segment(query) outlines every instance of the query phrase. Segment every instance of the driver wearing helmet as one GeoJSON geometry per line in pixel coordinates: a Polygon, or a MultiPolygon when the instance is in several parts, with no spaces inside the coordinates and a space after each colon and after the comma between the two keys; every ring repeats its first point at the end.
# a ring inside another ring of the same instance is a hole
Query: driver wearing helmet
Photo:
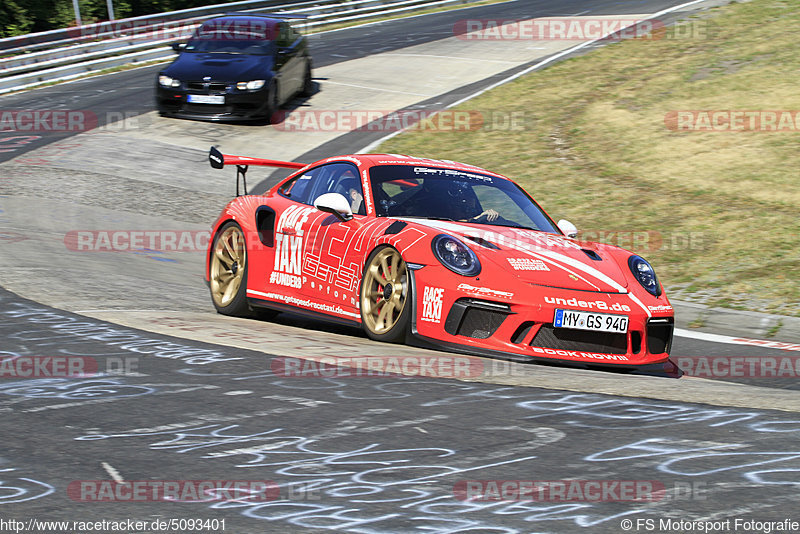
{"type": "Polygon", "coordinates": [[[345,196],[350,204],[351,212],[358,215],[363,203],[363,196],[360,191],[359,183],[354,174],[349,170],[341,175],[335,191],[345,196]]]}
{"type": "Polygon", "coordinates": [[[477,197],[468,182],[455,181],[447,185],[448,200],[460,216],[452,217],[456,220],[467,222],[475,222],[482,217],[486,217],[486,221],[491,222],[499,219],[499,213],[492,209],[482,211],[477,197]]]}

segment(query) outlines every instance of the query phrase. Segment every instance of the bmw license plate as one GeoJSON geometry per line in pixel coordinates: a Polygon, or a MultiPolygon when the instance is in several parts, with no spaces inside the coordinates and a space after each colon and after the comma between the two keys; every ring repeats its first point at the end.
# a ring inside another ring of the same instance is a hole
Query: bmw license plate
{"type": "Polygon", "coordinates": [[[212,104],[225,105],[225,95],[198,95],[190,94],[186,96],[189,103],[212,104]]]}
{"type": "Polygon", "coordinates": [[[628,317],[619,315],[605,314],[581,311],[556,309],[553,323],[555,328],[567,328],[603,332],[626,333],[628,328],[628,317]]]}

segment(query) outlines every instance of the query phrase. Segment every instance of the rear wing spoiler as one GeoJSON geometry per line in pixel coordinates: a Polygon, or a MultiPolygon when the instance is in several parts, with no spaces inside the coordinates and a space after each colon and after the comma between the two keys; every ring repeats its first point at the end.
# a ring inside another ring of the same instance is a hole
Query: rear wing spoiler
{"type": "Polygon", "coordinates": [[[243,183],[244,195],[247,195],[246,177],[246,173],[250,165],[276,167],[295,169],[301,169],[308,165],[303,163],[274,160],[241,156],[227,155],[222,154],[216,147],[211,146],[208,157],[211,168],[220,169],[227,165],[236,165],[237,169],[236,196],[240,196],[239,191],[239,178],[241,177],[243,183]]]}

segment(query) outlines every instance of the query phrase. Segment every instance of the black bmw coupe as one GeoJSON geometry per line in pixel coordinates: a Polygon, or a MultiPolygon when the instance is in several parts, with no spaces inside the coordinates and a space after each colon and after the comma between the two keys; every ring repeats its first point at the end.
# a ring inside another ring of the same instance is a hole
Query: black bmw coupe
{"type": "Polygon", "coordinates": [[[312,64],[307,38],[300,34],[285,20],[274,16],[235,13],[207,20],[197,29],[188,43],[172,45],[180,56],[158,74],[156,82],[156,107],[162,115],[184,118],[223,121],[271,119],[281,106],[298,94],[309,97],[313,91],[312,64]]]}

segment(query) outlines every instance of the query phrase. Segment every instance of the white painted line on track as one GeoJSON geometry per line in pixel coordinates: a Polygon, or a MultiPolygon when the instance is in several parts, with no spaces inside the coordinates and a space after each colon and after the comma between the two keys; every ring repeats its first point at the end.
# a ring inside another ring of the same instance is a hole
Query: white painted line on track
{"type": "Polygon", "coordinates": [[[674,331],[675,336],[716,343],[755,346],[763,348],[800,352],[800,344],[783,342],[772,340],[767,340],[753,339],[741,337],[734,337],[725,335],[694,331],[676,328],[674,331]]]}
{"type": "MultiPolygon", "coordinates": [[[[542,61],[476,92],[445,107],[444,109],[449,109],[479,96],[488,91],[512,81],[531,72],[542,68],[550,63],[581,49],[596,43],[615,33],[619,32],[647,20],[700,3],[708,0],[692,0],[692,1],[660,11],[635,22],[630,25],[615,31],[607,33],[599,38],[581,43],[575,46],[555,54],[542,61]]],[[[371,153],[382,143],[404,132],[404,130],[398,130],[379,139],[371,143],[359,151],[359,153],[371,153]]]]}
{"type": "Polygon", "coordinates": [[[116,469],[106,462],[101,462],[101,465],[103,468],[114,481],[118,483],[123,483],[124,479],[116,469]]]}

